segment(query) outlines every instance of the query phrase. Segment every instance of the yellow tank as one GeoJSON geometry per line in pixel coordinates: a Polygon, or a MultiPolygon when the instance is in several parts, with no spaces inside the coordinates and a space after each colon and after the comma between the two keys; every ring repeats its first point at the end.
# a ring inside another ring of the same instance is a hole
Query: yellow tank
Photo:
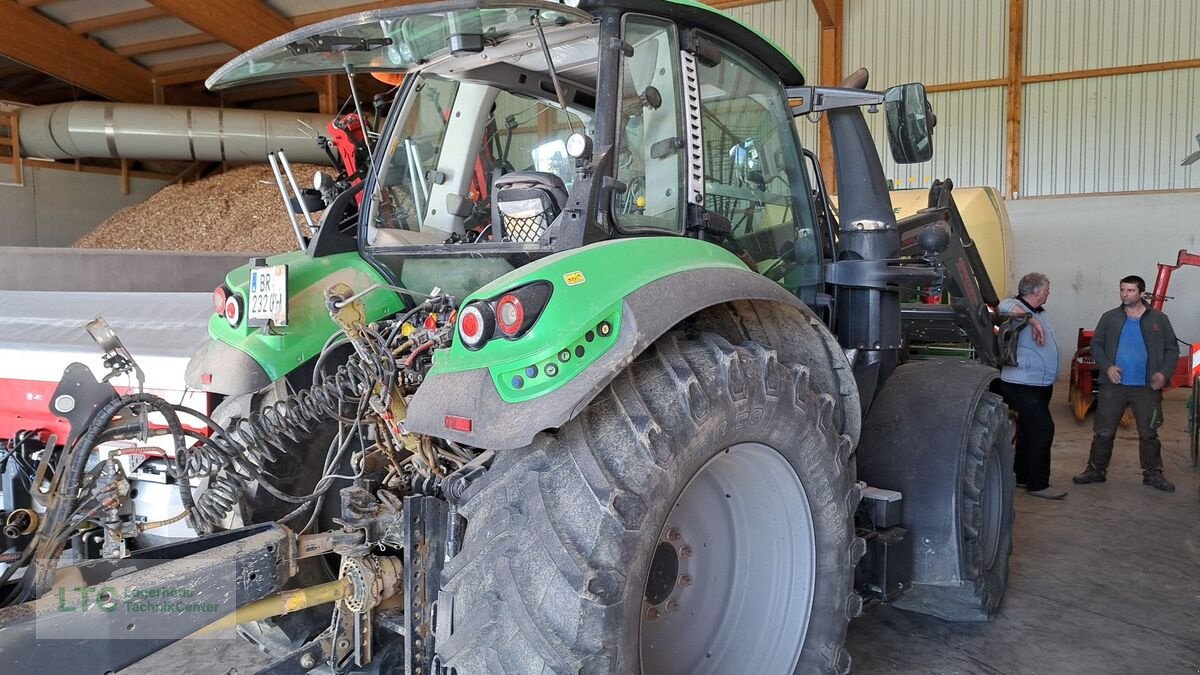
{"type": "MultiPolygon", "coordinates": [[[[1013,251],[1011,226],[1003,200],[995,188],[986,187],[955,187],[952,194],[971,237],[976,244],[985,267],[1000,299],[1012,295],[1015,291],[1015,280],[1011,278],[1013,267],[1013,251]]],[[[889,193],[897,221],[913,214],[928,205],[928,190],[923,189],[896,190],[889,193]]],[[[835,211],[837,207],[837,196],[833,195],[832,200],[835,211]]]]}

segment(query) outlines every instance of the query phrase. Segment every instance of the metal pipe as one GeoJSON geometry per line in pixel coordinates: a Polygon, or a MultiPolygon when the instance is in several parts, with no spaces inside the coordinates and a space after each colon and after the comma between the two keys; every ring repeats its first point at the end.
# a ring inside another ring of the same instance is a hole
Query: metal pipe
{"type": "Polygon", "coordinates": [[[327,164],[329,159],[303,126],[323,130],[331,119],[328,115],[285,112],[178,106],[164,106],[84,101],[27,108],[20,111],[21,151],[22,156],[55,159],[93,158],[121,158],[147,160],[262,162],[271,149],[283,148],[294,161],[327,164]]]}
{"type": "Polygon", "coordinates": [[[314,586],[281,592],[275,595],[248,604],[199,630],[190,637],[197,637],[233,627],[240,624],[287,614],[340,600],[348,593],[349,581],[344,578],[314,586]]]}
{"type": "Polygon", "coordinates": [[[287,191],[284,185],[281,173],[278,164],[275,153],[271,152],[267,156],[283,200],[285,209],[293,227],[298,243],[300,250],[305,250],[304,238],[294,213],[290,207],[287,191]]]}
{"type": "MultiPolygon", "coordinates": [[[[288,179],[297,201],[305,218],[310,234],[316,235],[316,228],[310,212],[302,196],[301,191],[296,180],[284,151],[281,148],[277,153],[278,159],[288,179]]],[[[290,209],[290,203],[285,205],[290,209]]]]}
{"type": "Polygon", "coordinates": [[[404,142],[410,179],[413,184],[412,196],[414,201],[414,209],[418,227],[423,226],[424,212],[422,204],[422,190],[423,184],[420,177],[420,166],[411,139],[405,138],[404,142]]]}

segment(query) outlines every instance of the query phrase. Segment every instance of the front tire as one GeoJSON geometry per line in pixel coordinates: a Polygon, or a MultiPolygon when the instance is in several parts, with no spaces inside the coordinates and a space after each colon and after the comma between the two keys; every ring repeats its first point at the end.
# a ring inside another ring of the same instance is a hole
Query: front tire
{"type": "Polygon", "coordinates": [[[736,347],[710,333],[693,340],[668,336],[646,351],[578,416],[555,433],[540,434],[527,448],[499,454],[491,470],[465,495],[461,512],[468,520],[461,553],[444,567],[438,610],[440,636],[438,651],[447,673],[591,672],[606,673],[848,672],[850,659],[843,646],[847,622],[861,610],[861,598],[852,592],[853,569],[865,547],[852,530],[852,515],[858,503],[851,438],[835,431],[836,396],[817,390],[806,366],[781,363],[774,352],[752,342],[736,347]]]}
{"type": "Polygon", "coordinates": [[[979,397],[967,431],[965,451],[959,469],[959,521],[961,584],[944,586],[920,584],[894,604],[898,607],[928,614],[950,621],[990,621],[996,614],[1007,589],[1008,563],[1012,549],[1013,503],[1014,475],[1012,471],[1014,450],[1012,429],[1008,408],[995,393],[985,392],[979,397]]]}

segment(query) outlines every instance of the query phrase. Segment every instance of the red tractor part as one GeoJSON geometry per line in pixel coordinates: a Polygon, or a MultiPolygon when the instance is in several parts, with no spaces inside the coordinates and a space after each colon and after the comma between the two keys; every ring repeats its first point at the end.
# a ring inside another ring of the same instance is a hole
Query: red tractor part
{"type": "MultiPolygon", "coordinates": [[[[1200,254],[1191,253],[1185,250],[1180,250],[1177,255],[1177,261],[1175,265],[1159,263],[1154,289],[1149,302],[1153,308],[1161,311],[1167,299],[1166,292],[1173,272],[1181,267],[1186,265],[1200,267],[1200,254]]],[[[1181,355],[1168,387],[1194,387],[1196,361],[1188,355],[1181,355]]],[[[1193,356],[1198,345],[1193,344],[1191,348],[1193,356]]]]}
{"type": "MultiPolygon", "coordinates": [[[[1090,343],[1095,331],[1080,328],[1077,337],[1077,349],[1071,362],[1068,402],[1077,420],[1083,422],[1094,405],[1099,386],[1098,369],[1091,354],[1090,343]]],[[[1131,410],[1127,409],[1120,420],[1123,427],[1133,426],[1134,421],[1131,410]]]]}
{"type": "Polygon", "coordinates": [[[1190,454],[1193,468],[1200,464],[1200,343],[1190,345],[1189,366],[1189,376],[1192,388],[1192,392],[1188,402],[1188,426],[1190,454]]]}
{"type": "MultiPolygon", "coordinates": [[[[352,183],[357,182],[363,177],[360,171],[366,169],[367,149],[364,125],[357,113],[350,113],[337,117],[328,123],[327,130],[340,158],[343,172],[352,183]]],[[[356,197],[360,207],[364,193],[360,192],[356,197]]]]}

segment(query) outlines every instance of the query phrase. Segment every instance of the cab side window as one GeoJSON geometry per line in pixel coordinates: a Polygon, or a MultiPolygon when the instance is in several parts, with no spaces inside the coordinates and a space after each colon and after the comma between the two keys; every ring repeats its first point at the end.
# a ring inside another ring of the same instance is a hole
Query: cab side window
{"type": "Polygon", "coordinates": [[[821,246],[816,228],[810,188],[788,102],[781,83],[734,46],[707,35],[702,39],[716,43],[723,58],[717,64],[699,63],[706,201],[705,208],[729,219],[735,243],[753,258],[760,272],[776,280],[811,305],[822,285],[821,246]]]}
{"type": "Polygon", "coordinates": [[[634,49],[633,54],[622,60],[621,89],[619,99],[617,177],[627,188],[616,196],[613,210],[618,226],[624,231],[651,230],[682,231],[684,218],[684,178],[686,166],[683,123],[679,110],[678,93],[681,89],[680,54],[675,28],[672,23],[639,15],[627,15],[624,19],[624,40],[634,49]]]}

